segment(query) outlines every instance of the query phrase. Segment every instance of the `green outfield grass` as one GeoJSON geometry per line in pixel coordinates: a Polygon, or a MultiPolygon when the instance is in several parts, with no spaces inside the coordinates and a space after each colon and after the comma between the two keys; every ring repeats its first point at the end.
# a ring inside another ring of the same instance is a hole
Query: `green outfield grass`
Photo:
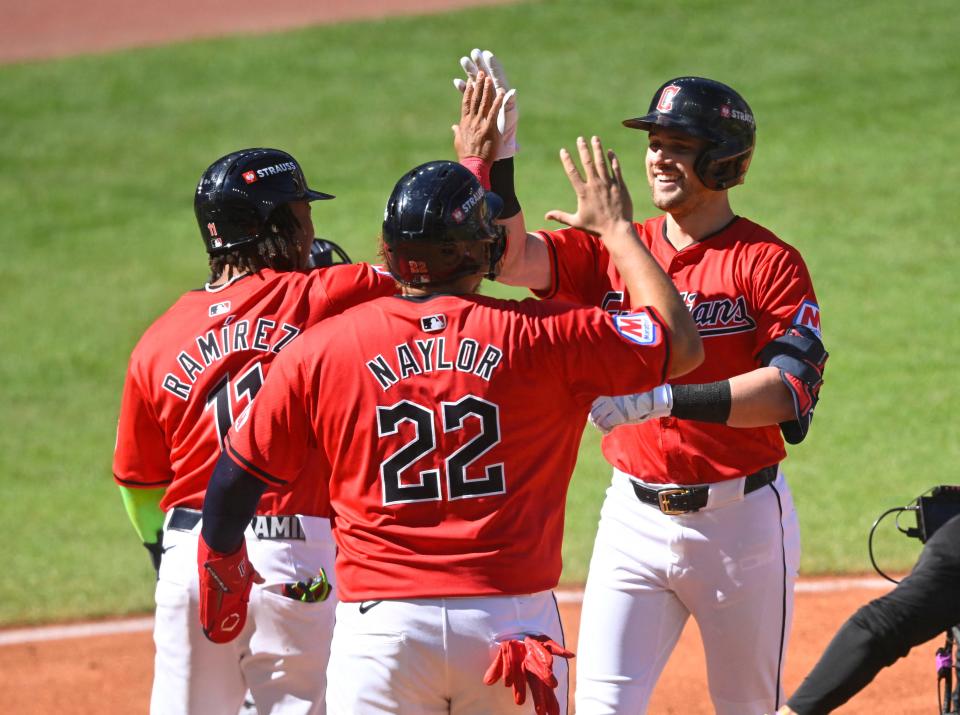
{"type": "MultiPolygon", "coordinates": [[[[547,209],[575,206],[556,154],[579,134],[596,133],[621,154],[638,215],[652,214],[641,169],[644,134],[623,129],[619,120],[645,111],[652,92],[666,78],[691,72],[727,81],[745,94],[759,119],[758,147],[746,185],[732,192],[735,210],[771,228],[803,251],[817,286],[830,361],[813,431],[786,463],[801,514],[804,573],[869,571],[864,538],[875,515],[939,483],[960,482],[954,406],[958,397],[958,222],[957,99],[960,95],[959,6],[952,0],[906,3],[889,0],[770,2],[585,3],[569,0],[193,43],[93,57],[0,67],[0,129],[2,133],[0,263],[0,483],[3,487],[0,586],[0,625],[143,611],[152,608],[152,571],[123,511],[110,471],[117,408],[127,356],[143,329],[182,292],[203,283],[205,258],[192,215],[192,192],[200,172],[215,157],[245,145],[284,147],[302,160],[312,185],[339,197],[314,209],[318,233],[341,242],[358,259],[372,259],[384,202],[397,176],[417,162],[451,156],[450,128],[459,100],[451,85],[461,54],[474,46],[491,47],[502,58],[518,90],[521,113],[518,188],[532,229],[547,209]]],[[[599,456],[597,435],[587,433],[569,502],[565,582],[583,581],[608,469],[599,456]]],[[[882,564],[900,570],[913,563],[918,544],[889,534],[877,544],[882,564]]]]}

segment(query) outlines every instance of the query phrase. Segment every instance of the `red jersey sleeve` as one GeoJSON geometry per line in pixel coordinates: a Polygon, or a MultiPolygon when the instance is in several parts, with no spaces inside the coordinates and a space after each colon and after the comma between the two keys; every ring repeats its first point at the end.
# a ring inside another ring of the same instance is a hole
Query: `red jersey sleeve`
{"type": "Polygon", "coordinates": [[[355,264],[337,265],[322,269],[321,278],[317,285],[318,290],[322,291],[330,309],[329,315],[338,314],[361,303],[380,297],[396,294],[396,282],[385,269],[365,263],[355,264]]]}
{"type": "Polygon", "coordinates": [[[536,233],[546,243],[550,264],[551,284],[548,289],[541,291],[533,291],[538,297],[588,305],[600,305],[602,300],[603,285],[606,269],[599,239],[592,236],[581,230],[572,228],[556,231],[540,231],[536,233]]]}
{"type": "Polygon", "coordinates": [[[569,331],[569,341],[563,348],[565,378],[573,393],[591,402],[599,395],[617,395],[645,391],[663,383],[666,379],[670,342],[662,318],[653,308],[647,307],[634,312],[613,316],[598,308],[583,308],[571,309],[562,315],[569,331]]]}
{"type": "Polygon", "coordinates": [[[755,355],[768,343],[781,335],[794,323],[802,323],[820,335],[820,312],[809,273],[799,253],[793,248],[783,245],[757,264],[751,275],[753,292],[752,301],[758,310],[757,322],[755,355]]]}
{"type": "Polygon", "coordinates": [[[113,462],[114,480],[121,485],[137,488],[153,488],[164,487],[173,481],[173,471],[170,459],[170,453],[163,429],[153,409],[152,402],[142,389],[138,377],[136,353],[131,359],[125,381],[118,424],[117,439],[113,462]]]}
{"type": "Polygon", "coordinates": [[[272,486],[286,485],[294,480],[307,463],[311,449],[316,447],[316,440],[308,416],[311,412],[307,400],[307,384],[304,379],[302,359],[302,346],[309,341],[302,338],[279,354],[256,397],[234,422],[225,439],[225,448],[231,459],[251,474],[272,486]]]}

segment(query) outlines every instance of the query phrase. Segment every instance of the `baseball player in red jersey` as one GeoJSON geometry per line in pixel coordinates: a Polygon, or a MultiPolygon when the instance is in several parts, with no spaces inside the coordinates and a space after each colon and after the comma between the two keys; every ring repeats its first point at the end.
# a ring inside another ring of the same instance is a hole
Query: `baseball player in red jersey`
{"type": "MultiPolygon", "coordinates": [[[[639,302],[635,312],[612,316],[596,308],[540,301],[506,301],[476,295],[482,277],[495,275],[503,249],[503,233],[493,222],[500,204],[464,166],[450,162],[427,162],[400,178],[386,206],[382,249],[402,294],[369,302],[309,332],[278,359],[256,401],[232,428],[206,497],[199,566],[211,593],[204,617],[214,628],[244,615],[243,595],[258,560],[247,556],[238,530],[255,499],[243,496],[251,485],[295,485],[309,479],[301,465],[316,446],[328,456],[340,600],[328,672],[327,713],[557,713],[566,711],[566,649],[552,589],[559,579],[564,500],[589,406],[598,394],[650,387],[697,364],[701,355],[695,328],[671,283],[641,246],[629,220],[630,203],[615,157],[610,174],[598,139],[578,142],[586,180],[564,152],[563,159],[579,199],[578,214],[551,213],[559,220],[599,233],[639,302]],[[513,688],[492,687],[501,678],[513,688]]],[[[474,150],[471,164],[482,174],[491,154],[474,150]]],[[[484,100],[480,112],[492,125],[497,105],[484,100]]],[[[464,99],[492,93],[492,83],[484,81],[464,99]]]]}
{"type": "MultiPolygon", "coordinates": [[[[195,557],[204,495],[224,437],[233,421],[258,392],[276,357],[297,342],[303,330],[364,300],[393,293],[393,279],[365,264],[309,269],[314,238],[309,202],[334,197],[308,189],[300,165],[288,153],[271,149],[248,149],[227,155],[212,164],[200,178],[195,201],[197,220],[209,255],[212,276],[204,288],[187,292],[147,330],[132,353],[123,393],[113,470],[135,527],[158,561],[155,632],[156,657],[151,713],[236,713],[248,686],[260,713],[322,713],[325,684],[317,665],[327,659],[336,599],[323,600],[333,580],[334,545],[330,533],[328,496],[320,479],[312,490],[275,489],[265,493],[246,529],[250,552],[256,554],[264,583],[252,592],[251,620],[229,648],[206,641],[196,617],[198,593],[195,557]]],[[[318,475],[329,469],[321,453],[312,453],[303,468],[318,475]]]]}
{"type": "MultiPolygon", "coordinates": [[[[586,587],[580,631],[576,707],[578,715],[645,712],[651,692],[690,614],[696,619],[703,638],[712,700],[719,715],[750,715],[774,711],[782,701],[781,668],[792,616],[793,586],[799,563],[799,530],[791,496],[779,466],[786,454],[782,434],[793,444],[803,439],[811,421],[827,356],[821,343],[819,307],[808,272],[798,252],[762,227],[732,212],[726,190],[742,182],[754,149],[755,121],[749,105],[730,87],[705,78],[682,77],[668,81],[656,91],[646,115],[623,123],[648,132],[646,168],[654,204],[665,214],[635,225],[642,241],[676,285],[698,327],[707,357],[698,369],[646,393],[597,400],[590,418],[606,433],[602,452],[615,469],[603,508],[586,587]]],[[[493,189],[504,196],[509,248],[499,280],[532,288],[540,296],[600,307],[613,315],[634,309],[636,299],[602,242],[580,229],[527,233],[512,184],[512,157],[493,165],[493,189]]],[[[502,66],[489,52],[476,51],[460,62],[470,76],[480,70],[492,72],[502,90],[510,91],[502,66]]],[[[517,121],[506,108],[501,127],[511,128],[514,145],[517,121]]]]}

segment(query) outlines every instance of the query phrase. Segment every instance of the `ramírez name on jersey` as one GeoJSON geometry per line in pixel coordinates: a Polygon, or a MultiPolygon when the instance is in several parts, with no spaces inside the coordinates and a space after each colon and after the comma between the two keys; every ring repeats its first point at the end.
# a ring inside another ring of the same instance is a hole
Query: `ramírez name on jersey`
{"type": "Polygon", "coordinates": [[[251,321],[245,320],[225,325],[218,330],[210,330],[203,335],[196,336],[195,341],[198,350],[193,354],[181,350],[176,359],[183,378],[171,372],[164,375],[162,387],[184,401],[189,398],[191,389],[199,374],[211,365],[232,352],[247,350],[277,353],[301,332],[300,328],[284,322],[278,327],[276,321],[263,318],[258,318],[251,331],[251,321]]]}

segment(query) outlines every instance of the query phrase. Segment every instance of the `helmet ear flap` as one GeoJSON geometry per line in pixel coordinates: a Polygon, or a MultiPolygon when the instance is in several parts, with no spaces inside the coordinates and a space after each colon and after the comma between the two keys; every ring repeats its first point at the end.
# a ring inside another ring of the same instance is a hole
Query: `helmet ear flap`
{"type": "Polygon", "coordinates": [[[506,229],[501,225],[493,225],[494,237],[486,243],[488,254],[488,271],[484,277],[490,280],[495,280],[500,273],[501,263],[506,251],[506,229]]]}
{"type": "Polygon", "coordinates": [[[294,214],[289,204],[280,204],[270,213],[265,223],[267,230],[275,234],[277,234],[287,239],[292,238],[300,227],[300,223],[294,214]]]}
{"type": "Polygon", "coordinates": [[[694,166],[694,171],[707,189],[718,191],[724,190],[743,183],[744,178],[752,158],[752,146],[732,153],[728,147],[714,145],[704,150],[697,159],[694,166]]]}

